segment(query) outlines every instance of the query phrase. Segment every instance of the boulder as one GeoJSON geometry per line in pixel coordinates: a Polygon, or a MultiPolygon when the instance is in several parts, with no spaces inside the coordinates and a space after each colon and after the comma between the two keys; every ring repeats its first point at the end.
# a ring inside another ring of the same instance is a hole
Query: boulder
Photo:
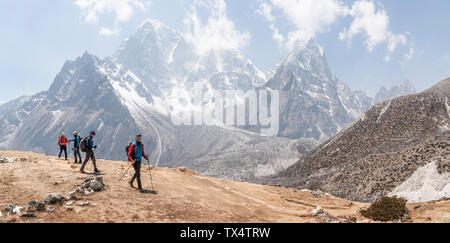
{"type": "Polygon", "coordinates": [[[34,212],[26,212],[22,214],[21,213],[20,217],[25,218],[35,218],[36,216],[34,212]]]}
{"type": "Polygon", "coordinates": [[[102,191],[104,188],[104,184],[97,180],[91,180],[89,183],[89,188],[96,192],[102,191]]]}
{"type": "Polygon", "coordinates": [[[335,223],[339,222],[338,218],[335,217],[331,215],[327,212],[320,206],[318,206],[318,207],[312,210],[311,213],[312,216],[320,218],[323,221],[327,223],[335,223]]]}
{"type": "Polygon", "coordinates": [[[20,215],[21,213],[21,211],[19,211],[23,208],[18,206],[17,206],[13,204],[8,204],[7,208],[6,206],[4,210],[6,212],[8,216],[12,214],[15,214],[20,215]]]}
{"type": "Polygon", "coordinates": [[[26,207],[26,212],[32,212],[41,211],[39,212],[45,211],[45,204],[43,202],[37,201],[29,201],[26,207]]]}
{"type": "Polygon", "coordinates": [[[84,190],[79,187],[76,187],[78,188],[68,194],[67,200],[79,200],[78,196],[81,195],[83,195],[84,191],[84,190]]]}
{"type": "Polygon", "coordinates": [[[52,193],[45,195],[44,202],[47,204],[53,205],[56,204],[61,204],[64,200],[65,199],[63,195],[59,194],[52,193]]]}
{"type": "Polygon", "coordinates": [[[324,212],[321,206],[317,206],[317,208],[316,208],[311,211],[311,215],[315,217],[324,212]]]}
{"type": "Polygon", "coordinates": [[[95,192],[91,189],[87,189],[83,192],[85,196],[89,196],[93,194],[95,192]]]}
{"type": "Polygon", "coordinates": [[[13,163],[17,161],[17,158],[9,158],[1,156],[0,157],[0,163],[13,163]]]}
{"type": "Polygon", "coordinates": [[[103,184],[103,177],[102,176],[98,176],[94,179],[97,181],[103,184]]]}
{"type": "Polygon", "coordinates": [[[87,202],[80,202],[78,205],[81,207],[85,207],[89,205],[89,203],[87,202]]]}
{"type": "Polygon", "coordinates": [[[86,179],[85,180],[82,184],[79,185],[80,189],[84,190],[86,192],[87,190],[89,195],[92,194],[90,191],[98,192],[104,190],[105,185],[103,183],[103,178],[102,176],[98,176],[96,177],[90,177],[86,179]]]}

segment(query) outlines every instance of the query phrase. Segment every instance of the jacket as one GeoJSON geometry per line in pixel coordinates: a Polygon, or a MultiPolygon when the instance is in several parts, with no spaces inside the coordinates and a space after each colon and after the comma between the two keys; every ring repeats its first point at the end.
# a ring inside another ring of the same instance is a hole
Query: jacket
{"type": "Polygon", "coordinates": [[[129,160],[131,161],[135,160],[136,161],[142,161],[142,158],[148,158],[146,154],[145,155],[144,144],[142,143],[138,143],[136,142],[132,144],[129,149],[128,156],[129,160]],[[134,153],[134,158],[133,156],[134,153]]]}

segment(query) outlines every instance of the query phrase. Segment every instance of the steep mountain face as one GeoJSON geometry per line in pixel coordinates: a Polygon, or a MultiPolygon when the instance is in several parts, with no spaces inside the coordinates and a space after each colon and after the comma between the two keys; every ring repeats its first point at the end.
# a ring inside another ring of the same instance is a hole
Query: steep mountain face
{"type": "MultiPolygon", "coordinates": [[[[275,178],[267,179],[266,182],[281,184],[285,186],[318,189],[349,199],[364,201],[373,201],[379,196],[388,194],[411,177],[417,169],[431,163],[436,163],[437,170],[441,174],[450,172],[450,131],[449,127],[450,115],[450,79],[447,79],[429,90],[419,94],[406,96],[388,101],[375,106],[363,115],[348,128],[333,138],[309,153],[298,162],[275,178]]],[[[450,184],[449,176],[443,176],[448,182],[437,184],[444,186],[450,184]]],[[[437,191],[448,190],[448,188],[432,188],[437,191]]],[[[429,190],[422,193],[430,193],[429,190]]]]}
{"type": "Polygon", "coordinates": [[[105,145],[99,147],[98,153],[110,157],[116,157],[122,154],[114,145],[115,141],[122,137],[128,138],[135,131],[137,127],[129,114],[128,110],[123,107],[108,77],[104,73],[104,69],[108,67],[104,62],[86,52],[82,57],[74,61],[67,62],[55,79],[49,90],[42,98],[42,102],[34,108],[12,135],[7,146],[19,149],[29,149],[53,154],[57,152],[57,139],[61,132],[65,132],[70,139],[70,131],[78,130],[83,135],[87,136],[92,129],[98,132],[97,143],[105,145]]]}
{"type": "Polygon", "coordinates": [[[415,93],[413,85],[407,81],[399,86],[395,86],[390,89],[382,88],[375,98],[370,97],[361,91],[352,91],[350,87],[338,80],[334,73],[330,71],[323,48],[318,45],[312,38],[307,44],[297,46],[282,63],[276,65],[274,69],[266,75],[270,78],[264,87],[268,89],[280,91],[280,101],[281,127],[279,136],[297,139],[302,138],[313,139],[319,142],[323,142],[347,127],[357,118],[375,104],[404,95],[415,93]]]}
{"type": "Polygon", "coordinates": [[[281,123],[280,136],[294,138],[309,138],[322,142],[334,135],[353,121],[356,116],[369,107],[368,97],[364,96],[360,97],[361,93],[353,92],[346,86],[338,80],[330,70],[323,50],[314,40],[310,40],[306,45],[298,46],[296,50],[291,53],[285,61],[280,64],[278,70],[264,87],[274,90],[279,90],[281,99],[280,103],[281,123]]]}
{"type": "Polygon", "coordinates": [[[0,106],[0,148],[5,147],[8,141],[12,138],[11,136],[16,130],[27,118],[30,113],[43,102],[46,92],[42,92],[34,96],[27,96],[21,97],[13,101],[4,104],[0,106]]]}
{"type": "Polygon", "coordinates": [[[186,76],[195,63],[197,58],[194,52],[194,48],[185,40],[181,34],[160,22],[156,20],[146,20],[140,27],[137,33],[123,43],[121,47],[112,58],[113,61],[122,65],[124,69],[128,69],[142,79],[153,95],[163,96],[171,92],[173,87],[177,83],[176,81],[182,79],[186,76]]]}
{"type": "Polygon", "coordinates": [[[195,52],[195,48],[185,39],[183,35],[160,22],[156,20],[147,20],[142,24],[137,33],[124,42],[122,46],[112,58],[113,61],[122,65],[124,69],[129,69],[139,77],[155,95],[165,98],[169,96],[178,88],[188,89],[193,87],[194,82],[200,82],[217,90],[239,89],[246,90],[254,89],[254,85],[260,85],[265,82],[265,75],[255,67],[250,60],[246,58],[239,52],[234,50],[224,51],[216,51],[212,50],[200,55],[195,52]]]}
{"type": "Polygon", "coordinates": [[[226,91],[227,90],[241,90],[246,91],[251,90],[265,82],[265,75],[255,67],[251,61],[243,56],[240,52],[234,50],[224,51],[214,51],[212,50],[200,57],[198,61],[192,69],[190,74],[186,81],[191,86],[196,82],[201,82],[206,84],[210,84],[213,89],[226,91]]]}

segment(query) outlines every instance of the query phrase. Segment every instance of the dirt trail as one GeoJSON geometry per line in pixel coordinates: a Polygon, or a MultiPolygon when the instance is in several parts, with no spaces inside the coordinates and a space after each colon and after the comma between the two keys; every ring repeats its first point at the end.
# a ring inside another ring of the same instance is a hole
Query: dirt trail
{"type": "MultiPolygon", "coordinates": [[[[129,187],[126,181],[132,176],[132,169],[121,183],[117,181],[127,168],[127,163],[99,160],[98,167],[105,173],[104,180],[106,190],[81,199],[89,203],[88,207],[73,206],[74,211],[67,211],[63,205],[57,207],[54,213],[37,213],[37,218],[29,219],[3,215],[0,222],[176,222],[321,222],[319,218],[311,216],[311,210],[319,205],[332,215],[344,221],[349,218],[354,218],[360,222],[368,221],[359,214],[359,209],[369,205],[323,195],[317,199],[312,193],[290,189],[235,182],[219,179],[206,177],[185,169],[154,168],[152,172],[153,180],[157,194],[141,194],[129,187]]],[[[42,200],[47,193],[60,193],[66,196],[70,192],[88,176],[79,173],[79,166],[74,166],[69,162],[35,153],[10,151],[0,151],[1,155],[13,158],[27,158],[27,161],[4,164],[0,164],[0,210],[10,203],[24,207],[30,200],[42,200]]],[[[428,203],[417,209],[413,209],[417,204],[409,205],[412,218],[411,222],[450,222],[450,200],[428,203]]],[[[146,166],[142,166],[143,185],[150,189],[150,177],[146,166]]]]}

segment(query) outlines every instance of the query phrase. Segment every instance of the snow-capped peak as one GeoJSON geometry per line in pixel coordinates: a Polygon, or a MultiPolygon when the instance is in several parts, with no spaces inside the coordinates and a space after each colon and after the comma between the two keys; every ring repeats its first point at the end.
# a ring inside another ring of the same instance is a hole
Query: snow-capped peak
{"type": "Polygon", "coordinates": [[[298,67],[304,70],[317,73],[319,72],[323,73],[326,72],[326,73],[330,72],[324,51],[322,47],[313,39],[312,39],[307,42],[298,44],[295,49],[290,52],[287,57],[282,63],[283,66],[298,67]]]}
{"type": "Polygon", "coordinates": [[[150,33],[154,33],[159,34],[159,33],[170,32],[177,35],[181,35],[179,32],[173,29],[167,25],[163,23],[158,20],[154,19],[146,19],[139,27],[137,34],[142,33],[146,34],[150,33]]]}

